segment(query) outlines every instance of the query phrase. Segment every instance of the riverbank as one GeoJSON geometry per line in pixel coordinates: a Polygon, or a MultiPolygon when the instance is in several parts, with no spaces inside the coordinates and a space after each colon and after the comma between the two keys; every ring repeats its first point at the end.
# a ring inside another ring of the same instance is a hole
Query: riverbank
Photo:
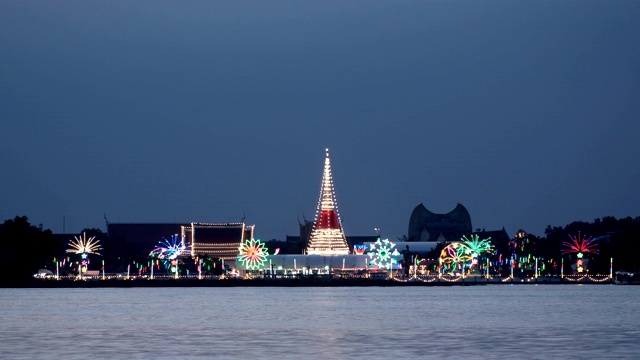
{"type": "Polygon", "coordinates": [[[368,287],[375,286],[379,287],[400,286],[472,286],[495,285],[533,285],[537,284],[546,285],[587,284],[613,284],[614,280],[606,276],[594,277],[587,276],[579,277],[498,278],[486,278],[478,276],[470,277],[428,277],[408,278],[404,277],[388,278],[372,278],[356,277],[346,278],[322,276],[309,276],[307,277],[280,277],[276,278],[262,277],[249,279],[235,278],[221,278],[213,277],[200,279],[196,277],[151,279],[147,277],[116,278],[72,279],[33,279],[8,283],[0,283],[0,287],[7,288],[106,288],[110,287],[119,288],[146,287],[340,287],[351,286],[368,287]]]}

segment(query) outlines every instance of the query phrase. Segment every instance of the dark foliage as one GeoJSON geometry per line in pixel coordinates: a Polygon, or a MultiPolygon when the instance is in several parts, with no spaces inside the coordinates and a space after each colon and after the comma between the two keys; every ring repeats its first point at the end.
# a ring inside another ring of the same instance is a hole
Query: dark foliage
{"type": "Polygon", "coordinates": [[[615,270],[640,271],[640,217],[633,218],[629,217],[618,219],[614,217],[596,218],[592,223],[577,221],[562,227],[554,227],[548,226],[545,232],[546,237],[540,245],[540,249],[548,256],[555,253],[556,258],[561,251],[563,243],[570,240],[569,236],[576,236],[579,232],[584,236],[590,236],[594,238],[600,238],[596,242],[599,253],[591,257],[591,261],[589,265],[590,272],[597,273],[608,273],[610,261],[613,257],[615,270]]]}
{"type": "Polygon", "coordinates": [[[0,270],[0,282],[5,283],[10,283],[23,281],[31,278],[40,268],[51,267],[55,256],[59,256],[64,252],[60,243],[54,239],[50,230],[42,230],[30,224],[26,216],[16,216],[14,219],[5,221],[0,227],[0,270]]]}

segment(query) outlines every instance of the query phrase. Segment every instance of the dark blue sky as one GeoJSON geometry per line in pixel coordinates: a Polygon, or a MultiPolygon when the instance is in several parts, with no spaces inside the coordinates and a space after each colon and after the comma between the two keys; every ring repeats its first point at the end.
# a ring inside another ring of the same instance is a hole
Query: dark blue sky
{"type": "Polygon", "coordinates": [[[0,2],[0,220],[26,214],[32,222],[61,233],[63,215],[69,232],[104,225],[103,213],[113,222],[238,222],[244,214],[262,240],[297,234],[297,217],[313,218],[319,193],[325,147],[330,147],[339,209],[348,235],[374,235],[373,227],[381,227],[383,236],[393,238],[406,234],[410,212],[420,202],[433,212],[448,212],[461,202],[470,212],[474,226],[490,230],[504,228],[512,235],[519,227],[542,236],[545,227],[610,215],[640,216],[640,1],[215,1],[106,1],[4,1],[0,2]]]}

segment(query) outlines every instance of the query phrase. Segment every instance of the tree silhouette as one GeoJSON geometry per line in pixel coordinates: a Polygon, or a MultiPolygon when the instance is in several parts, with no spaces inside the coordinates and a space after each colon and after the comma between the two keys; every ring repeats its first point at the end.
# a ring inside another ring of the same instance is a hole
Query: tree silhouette
{"type": "Polygon", "coordinates": [[[31,278],[40,268],[48,266],[50,270],[56,268],[53,264],[53,258],[63,253],[61,245],[54,239],[50,230],[42,230],[30,224],[26,216],[16,216],[14,219],[5,221],[0,227],[0,282],[7,284],[18,283],[31,278]]]}

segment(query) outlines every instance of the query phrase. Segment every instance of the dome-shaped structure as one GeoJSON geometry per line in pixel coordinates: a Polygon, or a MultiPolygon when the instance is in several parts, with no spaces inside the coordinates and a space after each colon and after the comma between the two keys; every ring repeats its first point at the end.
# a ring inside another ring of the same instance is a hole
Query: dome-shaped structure
{"type": "Polygon", "coordinates": [[[465,207],[458,203],[456,207],[450,212],[443,214],[439,214],[431,212],[422,204],[415,207],[411,215],[408,230],[408,237],[409,241],[439,241],[446,240],[450,241],[459,239],[461,235],[472,232],[472,225],[469,213],[465,207]]]}

